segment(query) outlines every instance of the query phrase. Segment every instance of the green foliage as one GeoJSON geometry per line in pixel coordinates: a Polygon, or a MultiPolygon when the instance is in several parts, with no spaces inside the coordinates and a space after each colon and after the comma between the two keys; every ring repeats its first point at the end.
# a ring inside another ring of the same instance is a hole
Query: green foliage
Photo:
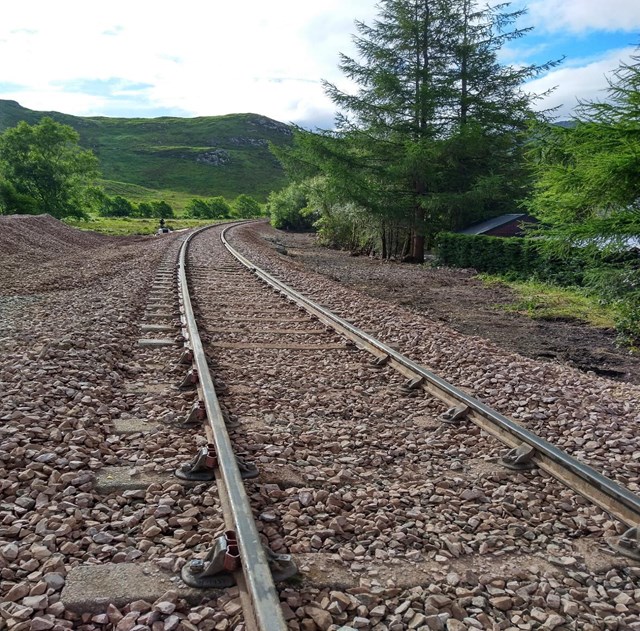
{"type": "Polygon", "coordinates": [[[454,233],[440,233],[437,238],[437,252],[439,263],[454,267],[469,267],[481,272],[503,275],[510,279],[527,279],[531,278],[566,286],[570,285],[583,286],[585,272],[588,266],[588,256],[581,248],[573,248],[569,262],[563,259],[545,248],[542,240],[517,237],[508,238],[478,235],[470,235],[454,233]]]}
{"type": "Polygon", "coordinates": [[[234,216],[241,218],[252,218],[260,216],[262,213],[262,209],[259,203],[252,197],[246,194],[240,194],[235,200],[232,207],[234,216]]]}
{"type": "Polygon", "coordinates": [[[573,126],[568,128],[540,125],[535,128],[529,156],[536,177],[533,195],[528,203],[529,207],[543,222],[537,230],[546,251],[562,259],[567,266],[571,265],[576,247],[582,252],[585,263],[584,287],[604,303],[614,306],[618,314],[617,327],[626,345],[640,345],[640,277],[638,256],[628,251],[631,239],[640,235],[640,91],[640,55],[635,55],[631,64],[621,64],[609,85],[607,102],[582,102],[573,126]]]}
{"type": "Polygon", "coordinates": [[[71,127],[60,124],[47,117],[34,126],[22,122],[0,135],[0,174],[22,201],[18,208],[32,208],[28,199],[33,200],[39,212],[46,213],[58,218],[69,216],[83,217],[94,198],[92,181],[98,174],[98,161],[91,151],[81,149],[78,144],[79,136],[71,127]]]}
{"type": "MultiPolygon", "coordinates": [[[[262,201],[270,191],[280,188],[286,183],[281,166],[269,151],[268,142],[277,146],[290,143],[291,132],[288,126],[263,116],[252,114],[236,114],[212,117],[183,118],[167,117],[147,119],[93,117],[76,117],[53,112],[47,114],[57,121],[72,127],[80,134],[80,146],[93,149],[99,159],[104,178],[115,183],[129,183],[149,190],[134,195],[128,190],[108,190],[109,194],[120,194],[132,200],[152,200],[155,190],[161,191],[159,197],[168,201],[176,208],[182,207],[175,198],[169,199],[168,190],[186,196],[185,203],[195,195],[206,196],[221,195],[231,200],[241,193],[247,193],[262,201]],[[211,153],[220,151],[226,158],[224,164],[217,165],[210,159],[211,153]]],[[[35,125],[45,114],[29,110],[11,101],[0,100],[0,131],[23,120],[35,125]]]]}
{"type": "Polygon", "coordinates": [[[0,180],[0,215],[21,214],[38,214],[39,210],[36,200],[29,195],[17,192],[14,186],[9,182],[0,180]]]}
{"type": "Polygon", "coordinates": [[[538,245],[535,241],[519,238],[505,238],[477,235],[470,235],[451,233],[440,233],[437,239],[437,252],[439,261],[445,265],[464,268],[471,267],[481,272],[509,274],[513,277],[525,277],[534,272],[541,269],[543,264],[538,245]]]}
{"type": "Polygon", "coordinates": [[[134,215],[136,210],[133,204],[127,199],[118,195],[117,196],[111,197],[106,196],[100,208],[100,214],[104,216],[115,217],[126,217],[134,215]]]}
{"type": "Polygon", "coordinates": [[[155,201],[151,202],[153,217],[162,218],[166,219],[175,217],[173,209],[170,204],[165,201],[161,200],[162,201],[155,201]]]}
{"type": "Polygon", "coordinates": [[[228,202],[220,196],[207,199],[195,198],[190,201],[186,208],[187,215],[195,218],[210,219],[216,219],[231,217],[232,209],[228,202]]]}
{"type": "Polygon", "coordinates": [[[609,86],[608,103],[582,103],[573,127],[539,126],[534,129],[536,141],[532,144],[529,155],[536,177],[534,192],[528,206],[544,222],[540,229],[546,237],[547,246],[560,252],[573,244],[600,241],[600,248],[617,249],[629,236],[640,234],[640,104],[640,56],[634,56],[632,64],[621,64],[609,86]]]}
{"type": "Polygon", "coordinates": [[[154,208],[152,203],[144,201],[138,204],[136,210],[136,215],[142,218],[150,218],[154,216],[154,208]]]}
{"type": "MultiPolygon", "coordinates": [[[[64,223],[80,229],[112,235],[156,235],[158,227],[158,219],[124,217],[120,218],[91,216],[87,219],[77,219],[65,218],[64,223]]],[[[211,224],[211,220],[183,219],[173,219],[168,225],[173,230],[188,228],[198,227],[211,224]]]]}
{"type": "Polygon", "coordinates": [[[508,280],[503,276],[491,276],[484,274],[480,276],[486,285],[505,284],[517,293],[518,297],[517,302],[500,307],[506,310],[525,314],[533,319],[568,320],[574,320],[578,319],[596,327],[605,328],[613,328],[615,324],[616,313],[612,308],[601,304],[592,296],[578,288],[565,288],[534,280],[508,280]]]}
{"type": "Polygon", "coordinates": [[[307,186],[303,183],[293,182],[287,187],[277,192],[273,192],[269,195],[266,210],[271,219],[271,225],[275,228],[279,229],[304,231],[312,229],[314,222],[318,217],[312,210],[307,208],[308,202],[307,186]]]}
{"type": "Polygon", "coordinates": [[[640,347],[640,260],[634,251],[613,254],[602,251],[597,259],[588,247],[574,247],[568,250],[564,249],[561,256],[541,239],[521,238],[507,238],[449,233],[441,233],[437,239],[438,263],[454,267],[471,267],[481,272],[500,275],[507,280],[534,281],[562,287],[577,287],[587,297],[614,311],[620,343],[630,347],[640,347]]]}
{"type": "Polygon", "coordinates": [[[534,97],[524,92],[523,82],[554,64],[516,68],[499,65],[496,55],[503,44],[524,34],[525,30],[507,30],[523,12],[506,12],[507,4],[482,8],[476,0],[428,0],[418,3],[413,0],[383,0],[378,4],[379,14],[372,27],[358,21],[355,42],[358,60],[341,55],[340,69],[359,89],[346,92],[326,82],[325,91],[339,108],[336,133],[313,134],[297,129],[293,151],[278,151],[291,175],[298,178],[322,174],[345,205],[349,204],[368,213],[383,255],[403,255],[407,238],[388,237],[402,231],[411,238],[410,256],[417,261],[423,260],[425,244],[430,246],[436,233],[457,228],[464,224],[511,210],[526,191],[528,183],[522,157],[527,120],[533,116],[530,104],[534,97]]]}
{"type": "Polygon", "coordinates": [[[640,260],[636,254],[629,253],[624,261],[601,260],[598,264],[589,268],[585,274],[585,286],[591,295],[598,297],[601,303],[613,307],[616,314],[616,327],[618,331],[620,340],[623,344],[636,350],[640,349],[640,260]]]}

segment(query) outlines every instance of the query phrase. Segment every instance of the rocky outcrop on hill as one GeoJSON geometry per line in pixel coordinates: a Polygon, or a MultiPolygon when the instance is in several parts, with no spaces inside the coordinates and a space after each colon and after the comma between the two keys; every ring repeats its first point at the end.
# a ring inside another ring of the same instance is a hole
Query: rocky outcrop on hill
{"type": "Polygon", "coordinates": [[[215,149],[196,155],[196,162],[217,167],[224,166],[230,162],[230,156],[228,152],[223,149],[215,149]]]}

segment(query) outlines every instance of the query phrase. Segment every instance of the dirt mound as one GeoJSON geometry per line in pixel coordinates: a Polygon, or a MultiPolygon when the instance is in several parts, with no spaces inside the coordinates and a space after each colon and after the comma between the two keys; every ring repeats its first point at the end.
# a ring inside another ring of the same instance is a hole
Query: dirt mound
{"type": "Polygon", "coordinates": [[[15,255],[22,257],[37,257],[41,260],[55,258],[82,250],[103,246],[114,239],[111,237],[83,231],[70,227],[48,215],[11,215],[9,216],[0,216],[0,260],[15,255]]]}

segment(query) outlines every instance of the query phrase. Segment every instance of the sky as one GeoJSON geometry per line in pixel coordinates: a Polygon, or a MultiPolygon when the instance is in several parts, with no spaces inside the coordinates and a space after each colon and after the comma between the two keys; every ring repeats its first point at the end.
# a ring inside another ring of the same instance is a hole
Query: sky
{"type": "MultiPolygon", "coordinates": [[[[354,55],[352,39],[355,19],[371,24],[377,13],[375,0],[175,0],[111,0],[99,3],[95,0],[0,0],[0,99],[11,99],[30,109],[88,116],[154,117],[159,116],[203,116],[250,112],[310,128],[331,128],[336,110],[322,90],[321,79],[340,84],[345,81],[338,67],[340,53],[354,55]]],[[[501,63],[519,65],[565,58],[560,66],[533,80],[526,89],[539,94],[555,86],[555,91],[537,107],[558,107],[556,114],[561,121],[569,118],[578,100],[605,99],[606,77],[640,45],[640,0],[514,0],[511,8],[528,7],[518,26],[535,28],[530,34],[506,46],[500,53],[501,63]]]]}

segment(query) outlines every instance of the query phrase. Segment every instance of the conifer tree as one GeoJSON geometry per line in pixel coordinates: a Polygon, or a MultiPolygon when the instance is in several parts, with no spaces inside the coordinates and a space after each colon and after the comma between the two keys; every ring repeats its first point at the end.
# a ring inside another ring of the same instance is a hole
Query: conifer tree
{"type": "Polygon", "coordinates": [[[520,155],[527,118],[531,118],[531,96],[521,87],[525,80],[550,67],[553,63],[516,69],[498,64],[497,52],[504,43],[526,34],[526,30],[509,30],[522,11],[508,12],[508,3],[493,7],[478,8],[477,0],[381,0],[379,18],[370,26],[357,21],[355,42],[358,58],[340,57],[340,70],[358,89],[349,91],[325,82],[326,91],[338,108],[336,131],[325,133],[322,138],[300,138],[307,132],[298,131],[299,160],[335,180],[343,180],[348,199],[370,209],[371,214],[408,227],[412,233],[410,255],[416,262],[424,259],[425,238],[428,244],[439,230],[459,227],[459,223],[505,212],[522,193],[523,170],[520,155]]]}

